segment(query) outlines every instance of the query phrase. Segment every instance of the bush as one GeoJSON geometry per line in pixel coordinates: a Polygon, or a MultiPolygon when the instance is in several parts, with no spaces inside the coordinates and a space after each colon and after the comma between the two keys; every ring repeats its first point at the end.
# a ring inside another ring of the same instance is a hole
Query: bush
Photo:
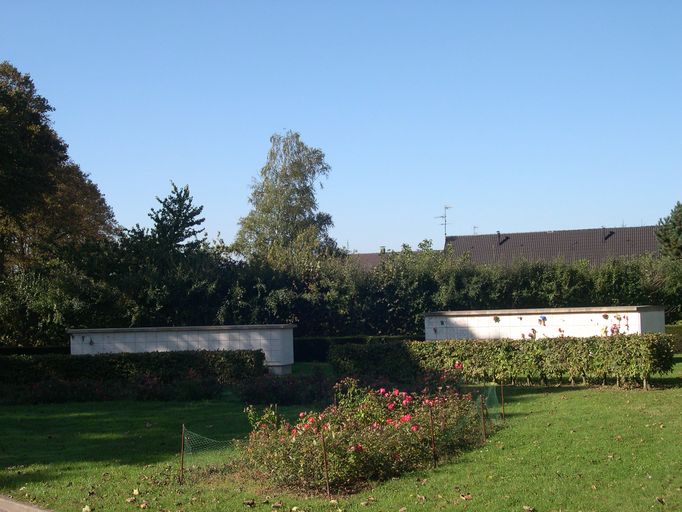
{"type": "Polygon", "coordinates": [[[651,374],[671,372],[673,363],[673,336],[655,333],[651,334],[580,338],[547,338],[531,340],[458,340],[415,342],[401,342],[370,345],[347,345],[333,347],[330,351],[329,361],[339,374],[384,377],[400,382],[412,381],[420,373],[452,367],[456,360],[464,362],[464,377],[477,381],[503,380],[515,382],[529,381],[533,378],[543,381],[568,379],[572,382],[576,379],[599,381],[606,379],[640,380],[645,386],[651,374]]]}
{"type": "Polygon", "coordinates": [[[329,403],[332,396],[333,381],[318,371],[308,375],[264,375],[257,379],[247,379],[236,384],[235,389],[244,402],[252,404],[268,404],[289,405],[300,404],[329,403]]]}
{"type": "Polygon", "coordinates": [[[360,388],[355,380],[347,379],[338,386],[337,405],[328,407],[320,413],[300,412],[298,423],[290,424],[271,407],[259,415],[251,406],[246,411],[253,429],[243,448],[244,462],[251,468],[256,468],[274,483],[281,486],[319,492],[326,489],[325,466],[325,452],[327,461],[329,484],[332,491],[348,492],[369,481],[385,480],[416,469],[427,467],[434,463],[434,449],[437,457],[447,458],[464,448],[478,443],[480,439],[480,422],[475,403],[470,395],[462,396],[450,389],[444,389],[438,396],[423,396],[398,390],[360,388]],[[433,419],[433,438],[430,425],[433,419]]]}
{"type": "Polygon", "coordinates": [[[215,398],[226,385],[249,379],[258,380],[264,373],[264,355],[262,351],[245,351],[201,351],[87,355],[81,356],[59,355],[42,355],[0,356],[0,403],[35,403],[125,399],[147,400],[193,400],[215,398]]]}
{"type": "Polygon", "coordinates": [[[81,355],[77,356],[56,354],[44,355],[0,356],[0,382],[11,383],[32,383],[45,380],[61,380],[69,382],[87,380],[136,382],[145,377],[152,377],[164,383],[184,380],[189,369],[192,369],[202,376],[215,378],[221,385],[262,375],[264,371],[264,356],[263,351],[236,350],[234,351],[191,351],[81,355]]]}
{"type": "Polygon", "coordinates": [[[294,338],[294,357],[296,362],[326,362],[328,359],[328,355],[330,347],[339,345],[354,344],[381,343],[392,341],[406,341],[415,338],[404,336],[348,336],[326,337],[312,337],[300,337],[294,338]]]}
{"type": "Polygon", "coordinates": [[[670,325],[666,326],[666,332],[673,336],[673,349],[675,353],[682,353],[682,324],[678,324],[676,325],[670,325]]]}

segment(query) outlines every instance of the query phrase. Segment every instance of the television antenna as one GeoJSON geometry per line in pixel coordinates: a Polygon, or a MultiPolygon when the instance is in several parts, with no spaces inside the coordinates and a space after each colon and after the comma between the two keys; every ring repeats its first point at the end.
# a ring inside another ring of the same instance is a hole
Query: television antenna
{"type": "Polygon", "coordinates": [[[447,236],[447,210],[452,208],[452,207],[448,205],[444,205],[444,211],[443,215],[436,216],[435,218],[438,219],[442,219],[443,221],[440,225],[444,226],[444,234],[446,238],[447,236]]]}

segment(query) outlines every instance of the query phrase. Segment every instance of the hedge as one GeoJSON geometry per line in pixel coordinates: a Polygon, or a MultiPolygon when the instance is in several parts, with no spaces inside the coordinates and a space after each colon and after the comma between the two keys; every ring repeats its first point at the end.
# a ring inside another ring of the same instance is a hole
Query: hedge
{"type": "Polygon", "coordinates": [[[608,379],[641,381],[646,388],[650,374],[671,372],[673,364],[673,339],[671,335],[655,333],[639,335],[620,335],[608,337],[567,338],[547,338],[532,340],[512,340],[508,339],[478,340],[415,341],[360,345],[355,343],[330,348],[329,361],[338,373],[344,375],[360,375],[364,377],[384,377],[400,382],[412,380],[421,373],[438,371],[452,367],[456,360],[464,363],[464,376],[473,381],[503,381],[517,383],[530,383],[532,379],[563,381],[578,379],[603,382],[608,379]]]}
{"type": "Polygon", "coordinates": [[[682,324],[675,325],[666,325],[666,332],[674,336],[674,351],[677,353],[682,353],[682,324]]]}
{"type": "Polygon", "coordinates": [[[142,379],[154,378],[163,383],[185,380],[190,370],[203,378],[212,378],[223,384],[259,376],[264,373],[264,355],[262,351],[237,350],[233,351],[191,351],[81,355],[77,356],[57,354],[37,355],[0,356],[0,383],[27,384],[51,380],[74,382],[86,380],[129,382],[138,382],[142,379]]]}
{"type": "Polygon", "coordinates": [[[352,344],[383,343],[391,341],[404,341],[413,340],[415,337],[405,336],[377,336],[360,335],[356,336],[350,336],[322,337],[318,336],[304,337],[298,337],[294,338],[294,360],[297,362],[326,362],[328,359],[328,355],[330,347],[340,345],[352,344]]]}

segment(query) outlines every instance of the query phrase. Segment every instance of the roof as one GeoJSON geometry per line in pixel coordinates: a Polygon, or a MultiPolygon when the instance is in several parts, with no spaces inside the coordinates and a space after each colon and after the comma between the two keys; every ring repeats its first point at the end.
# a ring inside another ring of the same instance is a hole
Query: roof
{"type": "Polygon", "coordinates": [[[503,233],[446,237],[445,246],[453,249],[456,254],[469,254],[473,263],[481,264],[509,264],[516,260],[537,261],[550,261],[561,260],[567,262],[586,260],[595,265],[600,264],[611,258],[634,256],[658,252],[658,244],[655,233],[656,226],[604,228],[516,233],[503,233]]]}
{"type": "Polygon", "coordinates": [[[354,253],[350,256],[355,259],[361,268],[365,270],[371,270],[376,267],[378,267],[380,263],[382,258],[386,253],[354,253]]]}

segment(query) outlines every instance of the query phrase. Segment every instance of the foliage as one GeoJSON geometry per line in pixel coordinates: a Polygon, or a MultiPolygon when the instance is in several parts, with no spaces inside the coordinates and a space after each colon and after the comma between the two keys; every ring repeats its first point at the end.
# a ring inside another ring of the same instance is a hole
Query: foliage
{"type": "Polygon", "coordinates": [[[0,276],[9,270],[37,263],[47,259],[61,258],[76,251],[85,243],[110,238],[116,229],[113,213],[98,188],[78,166],[69,160],[66,145],[52,129],[48,114],[53,110],[45,98],[38,95],[30,76],[22,74],[9,63],[3,61],[0,65],[0,276]]]}
{"type": "Polygon", "coordinates": [[[387,377],[395,381],[411,381],[422,372],[452,367],[458,360],[464,364],[464,377],[474,381],[510,381],[520,383],[532,377],[543,380],[584,379],[601,382],[605,378],[623,380],[639,380],[645,384],[652,374],[670,372],[673,364],[673,338],[665,334],[645,334],[581,338],[545,338],[529,340],[455,340],[428,342],[399,342],[380,344],[334,346],[330,350],[329,359],[338,374],[387,377]]]}
{"type": "Polygon", "coordinates": [[[320,492],[326,488],[325,459],[328,470],[329,485],[332,491],[350,491],[369,481],[387,480],[413,470],[430,466],[434,461],[434,456],[448,458],[459,451],[480,441],[480,422],[475,404],[470,395],[462,396],[451,390],[444,389],[437,396],[424,396],[395,389],[361,389],[354,381],[340,383],[337,404],[319,412],[300,412],[298,422],[290,424],[270,406],[259,416],[253,408],[246,409],[253,429],[243,452],[246,462],[251,468],[256,468],[277,485],[320,492]]]}
{"type": "Polygon", "coordinates": [[[41,380],[28,384],[0,383],[0,404],[6,405],[21,404],[80,402],[123,400],[160,400],[189,401],[215,398],[222,392],[223,388],[215,377],[204,377],[191,369],[179,381],[163,382],[157,378],[147,375],[133,381],[117,380],[104,381],[93,378],[71,381],[56,379],[41,380]]]}
{"type": "Polygon", "coordinates": [[[312,373],[303,375],[292,374],[288,375],[264,375],[257,379],[244,379],[235,384],[235,389],[243,401],[252,404],[262,404],[266,405],[273,404],[284,405],[303,404],[328,403],[331,397],[333,381],[318,370],[312,373]]]}
{"type": "Polygon", "coordinates": [[[266,163],[261,170],[259,179],[253,183],[249,201],[253,207],[248,215],[240,220],[240,227],[234,246],[237,251],[249,259],[256,257],[275,262],[294,254],[319,254],[336,250],[336,244],[327,232],[334,225],[330,215],[319,211],[315,194],[315,190],[321,178],[327,176],[330,169],[321,150],[307,146],[301,139],[299,134],[291,131],[283,135],[275,134],[271,137],[271,146],[266,163]]]}
{"type": "Polygon", "coordinates": [[[43,194],[48,193],[54,189],[53,172],[68,161],[67,146],[50,126],[49,114],[53,109],[45,98],[37,94],[35,86],[30,76],[19,72],[9,61],[0,62],[0,214],[14,217],[33,207],[41,201],[43,194]]]}
{"type": "Polygon", "coordinates": [[[214,378],[222,385],[245,379],[260,377],[264,372],[264,355],[262,351],[237,350],[235,351],[190,351],[106,354],[75,356],[56,354],[44,355],[0,356],[0,383],[27,384],[50,380],[56,381],[77,382],[81,380],[118,381],[134,383],[144,379],[157,380],[162,383],[168,383],[185,380],[190,369],[203,378],[214,378]]]}
{"type": "Polygon", "coordinates": [[[399,341],[412,339],[407,336],[338,336],[334,337],[328,336],[324,337],[309,336],[307,337],[298,337],[294,338],[294,358],[296,362],[309,362],[316,361],[323,362],[328,360],[328,355],[330,347],[337,345],[342,345],[352,343],[381,343],[391,341],[399,341]]]}
{"type": "Polygon", "coordinates": [[[660,250],[663,255],[678,259],[682,258],[682,202],[678,201],[673,208],[668,216],[659,220],[656,235],[660,245],[660,250]]]}

